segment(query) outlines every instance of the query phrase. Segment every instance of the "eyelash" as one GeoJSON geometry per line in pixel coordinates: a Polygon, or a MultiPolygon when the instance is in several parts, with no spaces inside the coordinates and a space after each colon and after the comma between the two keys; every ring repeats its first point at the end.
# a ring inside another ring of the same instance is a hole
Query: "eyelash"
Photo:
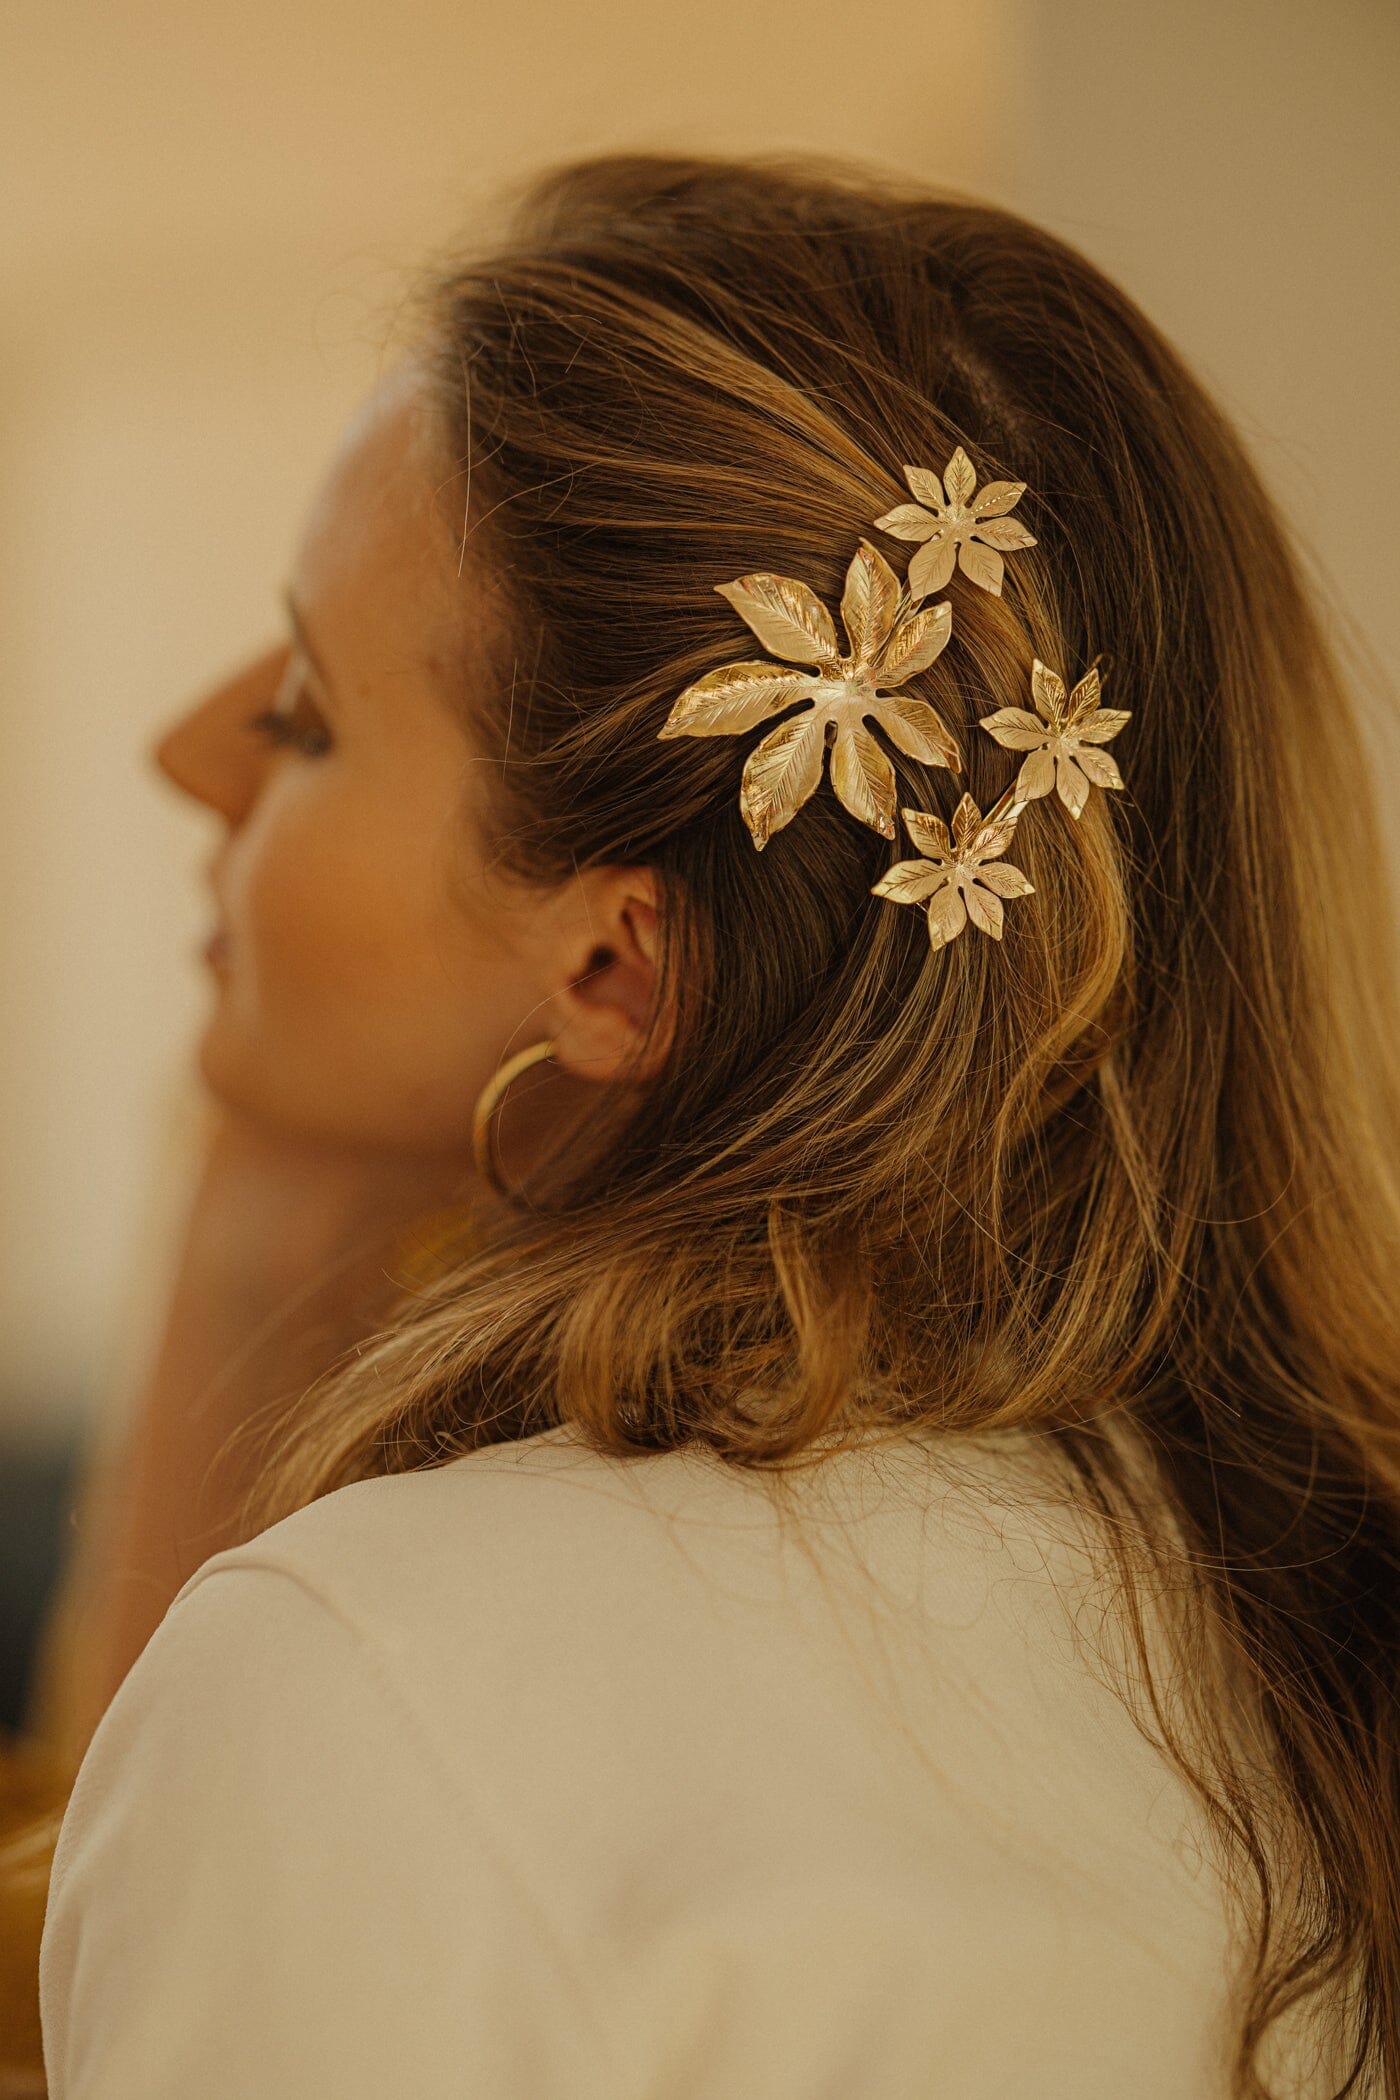
{"type": "MultiPolygon", "coordinates": [[[[263,711],[251,718],[248,727],[277,747],[292,746],[300,749],[305,757],[323,756],[331,747],[331,738],[323,725],[299,732],[294,726],[292,712],[282,712],[275,708],[263,711]],[[308,738],[316,740],[309,744],[308,738]]],[[[299,699],[305,689],[299,683],[296,689],[299,699]]]]}
{"type": "Polygon", "coordinates": [[[309,756],[323,755],[330,747],[330,740],[326,732],[318,727],[308,732],[299,732],[291,726],[290,717],[268,710],[252,718],[249,727],[277,746],[296,746],[309,756]],[[318,741],[309,748],[305,738],[309,735],[318,741]]]}

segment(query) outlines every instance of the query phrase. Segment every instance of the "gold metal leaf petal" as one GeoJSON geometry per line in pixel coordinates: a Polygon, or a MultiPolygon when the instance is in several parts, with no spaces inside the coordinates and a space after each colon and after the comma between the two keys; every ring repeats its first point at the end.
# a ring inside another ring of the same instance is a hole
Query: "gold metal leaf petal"
{"type": "Polygon", "coordinates": [[[896,902],[912,904],[925,902],[951,879],[953,870],[926,859],[897,862],[872,887],[872,894],[888,898],[896,902]]]}
{"type": "Polygon", "coordinates": [[[952,576],[957,556],[957,541],[952,535],[941,531],[938,536],[919,548],[910,561],[907,578],[911,598],[920,599],[946,587],[952,576]]]}
{"type": "Polygon", "coordinates": [[[1076,729],[1083,720],[1098,708],[1098,663],[1093,670],[1087,670],[1068,700],[1068,729],[1076,729]]]}
{"type": "Polygon", "coordinates": [[[943,485],[938,475],[932,470],[905,464],[904,471],[906,480],[913,494],[923,503],[931,505],[940,512],[946,507],[943,485]]]}
{"type": "Polygon", "coordinates": [[[893,763],[864,726],[858,722],[840,724],[831,757],[831,780],[839,799],[851,814],[889,838],[895,837],[896,784],[893,763]]]}
{"type": "Polygon", "coordinates": [[[889,563],[870,543],[862,539],[848,569],[840,608],[851,654],[856,662],[865,666],[873,663],[891,636],[900,597],[900,583],[889,563]]]}
{"type": "Polygon", "coordinates": [[[996,481],[986,485],[970,506],[978,520],[1002,516],[1014,508],[1025,490],[1026,484],[1022,482],[996,481]]]}
{"type": "MultiPolygon", "coordinates": [[[[1015,828],[1015,819],[994,821],[988,818],[972,840],[966,856],[968,860],[980,863],[990,861],[1004,853],[1011,844],[1015,828]]],[[[982,871],[980,865],[977,872],[979,879],[982,871]]]]}
{"type": "Polygon", "coordinates": [[[740,733],[753,727],[814,690],[819,682],[807,673],[787,670],[766,661],[726,665],[710,672],[680,694],[658,736],[662,738],[740,733]]]}
{"type": "Polygon", "coordinates": [[[1074,818],[1079,818],[1088,800],[1090,789],[1089,782],[1072,757],[1061,751],[1055,757],[1056,789],[1061,800],[1074,818]]]}
{"type": "Polygon", "coordinates": [[[960,884],[949,883],[931,898],[928,910],[928,921],[931,943],[935,950],[947,945],[963,931],[967,921],[967,913],[960,884]]]}
{"type": "Polygon", "coordinates": [[[1034,888],[1019,868],[996,858],[977,868],[976,881],[1005,899],[1034,894],[1034,888]]]}
{"type": "Polygon", "coordinates": [[[879,663],[876,679],[880,686],[898,685],[930,666],[946,645],[952,630],[952,606],[945,601],[905,616],[889,638],[879,663]]]}
{"type": "Polygon", "coordinates": [[[959,566],[972,582],[992,594],[1000,596],[1004,575],[1004,562],[1001,555],[993,548],[967,538],[960,544],[958,556],[959,566]]]}
{"type": "Polygon", "coordinates": [[[979,719],[979,726],[990,734],[998,744],[1008,749],[1029,750],[1043,746],[1051,733],[1043,720],[1026,710],[1017,708],[1004,708],[988,716],[979,719]]]}
{"type": "Polygon", "coordinates": [[[938,816],[904,806],[900,812],[909,834],[922,853],[946,861],[951,860],[953,850],[952,841],[945,823],[938,816]]]}
{"type": "Polygon", "coordinates": [[[1123,789],[1124,782],[1112,757],[1105,751],[1089,746],[1082,746],[1074,750],[1075,763],[1093,785],[1107,789],[1123,789]]]}
{"type": "Polygon", "coordinates": [[[1016,519],[992,517],[979,520],[976,530],[976,537],[985,544],[1003,551],[1014,551],[1031,547],[1038,542],[1016,519]]]}
{"type": "Polygon", "coordinates": [[[1036,707],[1040,714],[1057,729],[1062,725],[1066,701],[1066,691],[1062,679],[1040,660],[1034,659],[1032,671],[1032,691],[1036,707]]]}
{"type": "Polygon", "coordinates": [[[872,522],[876,528],[904,541],[925,541],[940,529],[940,520],[918,504],[905,504],[896,507],[872,522]]]}
{"type": "Polygon", "coordinates": [[[905,755],[926,764],[941,766],[955,773],[961,771],[961,757],[958,746],[937,712],[930,704],[908,695],[879,696],[867,711],[905,755]]]}
{"type": "Polygon", "coordinates": [[[1025,803],[1049,795],[1055,787],[1055,764],[1053,756],[1048,749],[1041,749],[1027,758],[1020,769],[1016,786],[1017,797],[1025,803]]]}
{"type": "Polygon", "coordinates": [[[812,590],[798,580],[767,573],[755,573],[715,587],[771,652],[785,662],[834,664],[839,655],[837,634],[830,614],[812,590]]]}
{"type": "Polygon", "coordinates": [[[1101,708],[1074,726],[1074,735],[1080,743],[1099,744],[1106,743],[1116,736],[1131,718],[1131,710],[1114,710],[1101,708]]]}
{"type": "Polygon", "coordinates": [[[973,923],[984,933],[997,940],[1002,939],[1003,923],[1003,906],[998,896],[981,887],[980,880],[968,884],[964,893],[967,912],[973,923]]]}
{"type": "Polygon", "coordinates": [[[970,794],[963,794],[955,810],[952,822],[952,834],[954,842],[960,852],[967,847],[982,825],[982,814],[970,794]]]}
{"type": "Polygon", "coordinates": [[[820,784],[825,745],[825,715],[814,710],[771,731],[750,753],[742,773],[740,800],[741,813],[759,851],[774,832],[784,827],[820,784]]]}
{"type": "Polygon", "coordinates": [[[943,478],[949,504],[966,506],[971,502],[976,483],[976,475],[971,462],[963,448],[959,445],[945,468],[943,478]]]}

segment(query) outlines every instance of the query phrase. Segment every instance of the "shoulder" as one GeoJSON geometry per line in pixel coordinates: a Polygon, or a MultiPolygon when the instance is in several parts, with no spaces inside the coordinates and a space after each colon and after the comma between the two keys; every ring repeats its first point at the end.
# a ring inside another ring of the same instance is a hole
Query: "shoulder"
{"type": "Polygon", "coordinates": [[[568,1426],[466,1454],[440,1467],[369,1479],[335,1490],[263,1531],[254,1540],[211,1558],[186,1584],[182,1597],[215,1569],[273,1564],[313,1579],[334,1580],[368,1599],[380,1555],[391,1556],[396,1588],[402,1584],[406,1552],[413,1567],[429,1567],[443,1554],[481,1574],[505,1559],[512,1569],[559,1557],[654,1535],[658,1516],[704,1515],[719,1502],[734,1507],[745,1499],[740,1484],[696,1450],[622,1458],[599,1452],[568,1426]]]}
{"type": "Polygon", "coordinates": [[[1120,2038],[1134,2065],[1162,2039],[1152,2021],[1195,2019],[1221,1957],[1214,1903],[1178,1857],[1189,1811],[1117,1702],[1075,1656],[1072,1624],[1092,1563],[1054,1488],[1012,1450],[845,1452],[781,1495],[698,1451],[613,1460],[557,1430],[423,1473],[353,1484],[205,1564],[179,1595],[97,1732],[63,1827],[44,1951],[46,2018],[60,2053],[90,2034],[144,2066],[154,2021],[172,2052],[167,2080],[55,2085],[57,2100],[76,2095],[395,2090],[392,2049],[362,2006],[402,2005],[394,2033],[511,2062],[489,2091],[585,2093],[578,2068],[622,2051],[649,2068],[734,2027],[735,2064],[771,2045],[774,2093],[818,2090],[851,2045],[850,2022],[899,1976],[899,2015],[877,2046],[925,2064],[961,2036],[978,2063],[996,1975],[1034,2010],[1025,2046],[1093,2019],[1106,1976],[1125,2007],[1120,2038]],[[386,1911],[413,1923],[381,1945],[363,1925],[386,1911]],[[1083,1949],[1075,1997],[1062,1974],[1066,1933],[1083,1949]],[[559,2049],[556,2073],[510,2053],[559,2049]],[[249,2055],[246,2006],[257,2005],[260,2054],[249,2055]],[[243,2082],[210,2083],[209,2066],[228,2061],[243,2082]]]}
{"type": "Polygon", "coordinates": [[[896,1784],[898,1732],[912,1728],[937,1757],[973,1767],[997,1754],[1009,1787],[1008,1739],[1037,1745],[1042,1766],[1092,1742],[1134,1774],[1142,1767],[1127,1721],[1108,1705],[1074,1653],[1074,1618],[1088,1579],[1084,1555],[1054,1493],[1015,1446],[847,1449],[783,1483],[742,1471],[699,1449],[615,1459],[564,1428],[427,1471],[360,1482],[335,1491],[203,1566],[179,1594],[141,1663],[147,1697],[196,1722],[239,1700],[323,1738],[344,1701],[377,1700],[404,1716],[404,1740],[556,1884],[572,1868],[579,1891],[604,1884],[627,1848],[662,1850],[678,1816],[703,1824],[723,1805],[753,1754],[784,1759],[786,1801],[862,1780],[883,1762],[896,1784]]]}
{"type": "Polygon", "coordinates": [[[507,1803],[528,1793],[535,1811],[514,1833],[521,1846],[577,1857],[581,1873],[601,1873],[601,1857],[580,1851],[579,1829],[595,1824],[605,1852],[623,1819],[630,1842],[661,1834],[688,1797],[707,1815],[758,1745],[784,1755],[788,1797],[888,1766],[893,1785],[899,1735],[912,1730],[935,1758],[984,1774],[999,1759],[1001,1793],[1020,1785],[1027,1817],[1058,1812],[1081,1774],[1101,1765],[1105,1800],[1152,1778],[1152,1758],[1080,1640],[1081,1625],[1107,1623],[1102,1568],[1044,1453],[1016,1438],[854,1446],[784,1480],[745,1472],[696,1447],[623,1459],[598,1452],[567,1427],[422,1472],[350,1484],[204,1564],[175,1600],[150,1655],[188,1707],[192,1682],[175,1653],[200,1648],[198,1674],[256,1682],[271,1704],[305,1701],[330,1672],[370,1675],[411,1719],[424,1752],[503,1822],[507,1803]]]}
{"type": "Polygon", "coordinates": [[[732,1672],[747,1649],[829,1644],[835,1615],[852,1632],[847,1603],[894,1618],[922,1651],[977,1647],[982,1669],[999,1653],[1011,1668],[1028,1642],[1069,1656],[1073,1620],[1104,1580],[1104,1558],[1045,1441],[1016,1435],[855,1443],[787,1473],[765,1473],[727,1463],[702,1446],[623,1457],[600,1452],[568,1424],[525,1440],[486,1448],[434,1469],[363,1480],[327,1494],[243,1544],[208,1559],[174,1599],[166,1624],[197,1612],[231,1641],[241,1610],[265,1659],[312,1605],[347,1628],[425,1710],[447,1690],[466,1697],[473,1683],[517,1690],[524,1709],[534,1685],[583,1698],[609,1672],[640,1688],[651,1666],[673,1676],[678,1653],[732,1672]],[[289,1600],[280,1614],[265,1610],[270,1577],[289,1600]],[[263,1576],[255,1593],[241,1578],[263,1576]]]}
{"type": "Polygon", "coordinates": [[[210,1581],[259,1572],[279,1575],[378,1648],[406,1660],[410,1650],[451,1652],[460,1670],[499,1668],[503,1645],[547,1640],[549,1627],[591,1620],[640,1646],[651,1623],[659,1629],[702,1601],[714,1570],[770,1557],[776,1516],[765,1489],[695,1449],[622,1459],[601,1453],[567,1427],[465,1455],[440,1468],[359,1481],[319,1498],[241,1545],[210,1558],[186,1583],[169,1612],[180,1615],[210,1581]]]}
{"type": "Polygon", "coordinates": [[[498,1568],[510,1582],[535,1566],[550,1572],[563,1560],[580,1573],[606,1566],[628,1551],[666,1557],[705,1539],[739,1556],[790,1532],[802,1519],[816,1522],[829,1542],[839,1530],[871,1536],[892,1520],[921,1518],[924,1551],[953,1543],[964,1558],[975,1538],[981,1551],[1022,1553],[1029,1538],[1064,1544],[1083,1535],[1059,1480],[1031,1440],[1008,1431],[995,1439],[948,1438],[940,1445],[904,1440],[856,1445],[782,1475],[729,1463],[699,1445],[620,1457],[599,1450],[568,1424],[523,1440],[483,1448],[436,1468],[362,1480],[330,1493],[202,1565],[180,1593],[182,1599],[212,1574],[240,1567],[275,1567],[369,1600],[385,1560],[400,1595],[406,1569],[431,1568],[444,1554],[479,1578],[498,1568]]]}
{"type": "Polygon", "coordinates": [[[652,1653],[668,1670],[686,1637],[705,1647],[706,1629],[730,1643],[742,1624],[771,1640],[781,1618],[790,1636],[812,1591],[853,1584],[899,1594],[920,1618],[978,1616],[989,1640],[1009,1604],[1040,1614],[1093,1576],[1082,1527],[1034,1446],[1016,1437],[848,1448],[789,1475],[775,1476],[726,1463],[701,1446],[623,1457],[600,1452],[567,1424],[525,1440],[475,1451],[439,1468],[361,1481],[334,1491],[200,1567],[170,1608],[177,1615],[215,1578],[260,1572],[279,1575],[405,1666],[418,1650],[418,1682],[431,1678],[430,1655],[451,1656],[456,1671],[512,1675],[507,1652],[568,1677],[572,1658],[585,1655],[593,1675],[611,1651],[637,1677],[652,1653]]]}
{"type": "Polygon", "coordinates": [[[99,1724],[75,1781],[55,1852],[41,1949],[40,1992],[46,2066],[52,2100],[171,2100],[195,2090],[209,2100],[329,2091],[356,2100],[411,2086],[423,2094],[454,2091],[462,2062],[474,2062],[491,2092],[562,2091],[586,2064],[605,2093],[614,2045],[585,1956],[565,1943],[454,1769],[424,1732],[383,1657],[350,1620],[285,1568],[247,1564],[206,1570],[167,1614],[99,1724]]]}

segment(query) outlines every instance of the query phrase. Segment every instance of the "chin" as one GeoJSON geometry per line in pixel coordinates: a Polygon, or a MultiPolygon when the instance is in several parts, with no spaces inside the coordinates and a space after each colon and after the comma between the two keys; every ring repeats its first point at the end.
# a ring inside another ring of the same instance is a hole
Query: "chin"
{"type": "Polygon", "coordinates": [[[208,1092],[226,1108],[261,1121],[268,1121],[268,1105],[262,1097],[262,1089],[250,1083],[244,1060],[229,1055],[216,1014],[203,1031],[196,1046],[195,1061],[199,1074],[208,1092]]]}
{"type": "Polygon", "coordinates": [[[319,1117],[310,1103],[301,1108],[288,1097],[284,1074],[281,1084],[262,1069],[262,1061],[243,1044],[235,1040],[225,1015],[217,1007],[199,1037],[195,1050],[195,1063],[206,1090],[225,1108],[256,1123],[299,1137],[326,1137],[323,1103],[319,1117]]]}

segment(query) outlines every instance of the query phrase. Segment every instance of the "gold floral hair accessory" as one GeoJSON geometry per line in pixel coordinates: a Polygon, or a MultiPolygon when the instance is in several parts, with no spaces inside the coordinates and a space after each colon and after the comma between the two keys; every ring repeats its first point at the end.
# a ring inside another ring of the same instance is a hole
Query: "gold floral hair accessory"
{"type": "Polygon", "coordinates": [[[1121,790],[1124,784],[1114,760],[1099,748],[1117,735],[1130,718],[1131,711],[1106,709],[1100,705],[1101,678],[1096,664],[1067,695],[1064,680],[1036,658],[1032,672],[1032,693],[1037,713],[1007,707],[980,719],[980,726],[1005,748],[1029,751],[1016,781],[1016,796],[1023,803],[1048,795],[1053,788],[1076,820],[1086,804],[1091,786],[1121,790]]]}
{"type": "Polygon", "coordinates": [[[951,607],[946,603],[916,612],[907,601],[894,571],[874,547],[862,539],[847,571],[840,609],[848,649],[843,655],[828,608],[804,582],[770,573],[754,573],[715,587],[778,661],[733,662],[707,674],[680,694],[659,734],[662,738],[738,734],[803,700],[809,710],[766,736],[750,753],[743,770],[739,809],[759,851],[820,785],[829,722],[836,727],[829,772],[835,792],[849,812],[888,838],[895,837],[896,781],[891,761],[864,724],[874,720],[905,754],[924,763],[960,771],[961,757],[956,742],[931,704],[893,690],[935,661],[951,633],[951,607]]]}
{"type": "MultiPolygon", "coordinates": [[[[895,835],[896,780],[891,760],[865,725],[874,721],[909,758],[960,772],[958,744],[932,705],[895,690],[938,659],[953,631],[950,603],[920,608],[919,600],[950,582],[956,563],[980,587],[1000,596],[1004,572],[1002,553],[1036,546],[1035,538],[1008,515],[1026,489],[1022,482],[992,482],[977,496],[975,471],[959,446],[939,479],[933,470],[905,467],[910,487],[925,505],[902,505],[874,522],[893,536],[921,542],[903,585],[879,551],[862,538],[847,570],[841,604],[845,653],[827,607],[804,582],[761,571],[715,587],[777,660],[729,663],[707,673],[679,694],[658,734],[663,738],[738,734],[805,701],[806,711],[765,736],[744,762],[740,811],[759,851],[819,788],[831,725],[830,782],[848,811],[888,839],[895,835]]],[[[972,796],[963,794],[949,827],[935,814],[906,806],[900,812],[920,857],[894,863],[872,887],[872,894],[901,904],[924,903],[933,950],[945,948],[971,923],[995,940],[1003,937],[1003,900],[1035,894],[1026,876],[1003,858],[1026,807],[1055,791],[1074,819],[1080,818],[1093,786],[1122,790],[1122,777],[1103,747],[1130,721],[1130,712],[1103,708],[1098,661],[1073,688],[1036,657],[1030,677],[1035,711],[1008,706],[980,719],[980,726],[1003,747],[1028,753],[1013,784],[983,816],[972,796]]]]}
{"type": "Polygon", "coordinates": [[[1004,571],[1003,553],[1033,547],[1036,539],[1017,521],[1007,516],[1025,491],[1025,483],[1005,481],[989,483],[977,496],[975,471],[962,446],[956,448],[941,477],[931,469],[905,465],[905,477],[918,503],[899,505],[873,522],[876,528],[902,540],[922,543],[908,566],[908,591],[914,601],[948,586],[956,565],[977,585],[995,595],[1001,594],[1004,571]]]}
{"type": "Polygon", "coordinates": [[[1003,860],[1024,805],[1007,792],[984,818],[972,797],[964,793],[953,816],[952,833],[940,817],[908,807],[900,812],[922,858],[895,863],[873,887],[871,893],[907,905],[927,901],[930,939],[935,951],[957,938],[969,920],[984,933],[1000,941],[1003,928],[1003,899],[1034,894],[1033,886],[1019,869],[1003,860]]]}

